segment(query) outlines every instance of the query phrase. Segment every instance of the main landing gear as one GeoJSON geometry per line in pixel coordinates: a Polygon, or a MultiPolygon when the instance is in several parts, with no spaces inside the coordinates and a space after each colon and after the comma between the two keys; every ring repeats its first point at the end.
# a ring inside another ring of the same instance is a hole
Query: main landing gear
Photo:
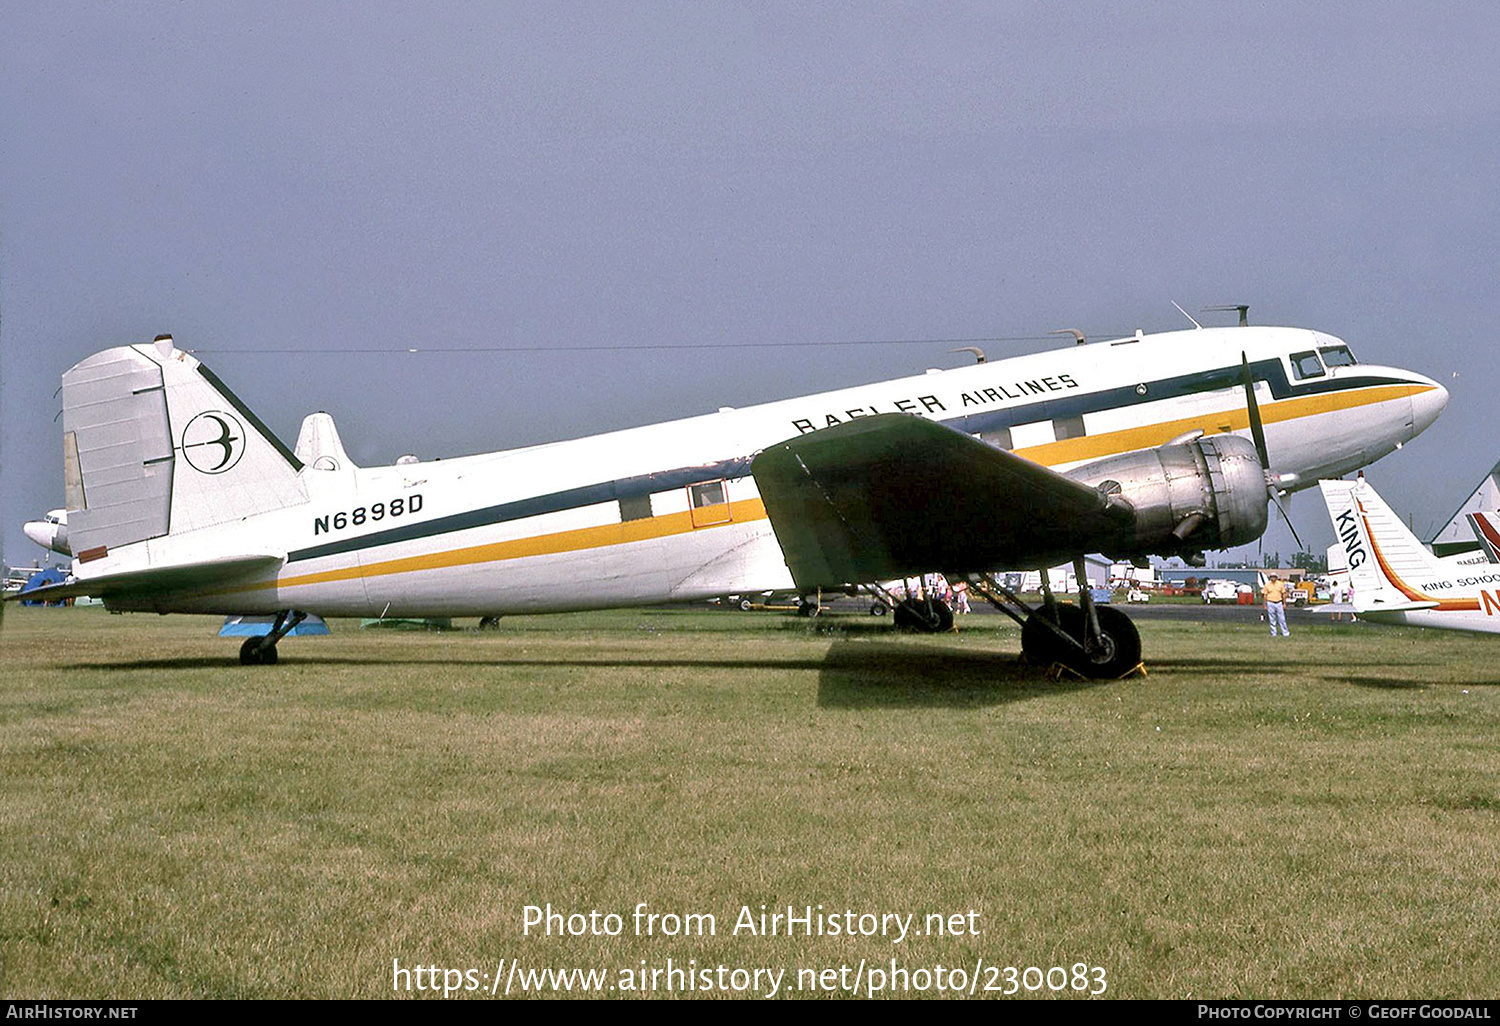
{"type": "Polygon", "coordinates": [[[1082,557],[1073,561],[1077,579],[1083,583],[1080,589],[1081,607],[1058,602],[1052,594],[1046,573],[1042,574],[1043,605],[1033,610],[1016,595],[988,575],[981,575],[974,589],[999,610],[1017,621],[1022,626],[1022,650],[1027,662],[1046,667],[1058,662],[1082,676],[1097,679],[1116,679],[1136,668],[1141,663],[1141,648],[1138,630],[1128,616],[1110,606],[1096,606],[1087,585],[1082,557]]]}
{"type": "Polygon", "coordinates": [[[241,646],[239,660],[242,665],[273,665],[278,662],[277,643],[307,617],[307,613],[296,610],[283,610],[277,614],[270,633],[266,635],[247,638],[241,646]]]}
{"type": "Polygon", "coordinates": [[[952,630],[954,625],[954,614],[948,605],[929,591],[923,590],[920,597],[912,597],[909,590],[904,597],[898,597],[878,583],[871,583],[862,587],[874,597],[871,607],[871,615],[884,615],[887,609],[893,612],[894,627],[924,633],[945,633],[952,630]]]}

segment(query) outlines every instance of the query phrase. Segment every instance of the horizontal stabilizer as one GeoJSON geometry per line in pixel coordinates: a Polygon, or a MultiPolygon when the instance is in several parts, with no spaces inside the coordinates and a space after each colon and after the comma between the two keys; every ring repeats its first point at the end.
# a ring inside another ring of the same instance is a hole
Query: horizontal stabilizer
{"type": "Polygon", "coordinates": [[[1358,602],[1355,607],[1357,612],[1363,613],[1386,612],[1408,612],[1436,608],[1441,604],[1437,600],[1417,601],[1387,601],[1379,596],[1367,602],[1358,602]]]}
{"type": "Polygon", "coordinates": [[[752,471],[789,568],[799,588],[827,587],[900,577],[935,570],[962,573],[1049,565],[1100,543],[1116,516],[1099,490],[944,425],[915,416],[888,414],[866,417],[794,437],[765,449],[752,463],[752,471]]]}
{"type": "Polygon", "coordinates": [[[131,600],[147,600],[158,594],[206,591],[229,586],[275,571],[285,562],[285,556],[263,554],[233,557],[109,574],[91,578],[75,579],[63,584],[48,586],[6,596],[7,601],[22,599],[48,601],[86,596],[108,599],[114,597],[131,600]]]}

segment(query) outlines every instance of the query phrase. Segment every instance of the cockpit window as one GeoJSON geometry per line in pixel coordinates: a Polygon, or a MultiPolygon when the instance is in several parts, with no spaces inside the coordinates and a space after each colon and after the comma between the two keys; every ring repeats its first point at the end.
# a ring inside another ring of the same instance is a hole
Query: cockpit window
{"type": "Polygon", "coordinates": [[[1308,351],[1290,355],[1290,361],[1294,375],[1298,380],[1314,377],[1323,376],[1325,371],[1317,353],[1313,351],[1308,351]]]}
{"type": "Polygon", "coordinates": [[[1356,361],[1352,353],[1346,345],[1319,348],[1319,352],[1326,366],[1330,368],[1355,365],[1356,361]]]}

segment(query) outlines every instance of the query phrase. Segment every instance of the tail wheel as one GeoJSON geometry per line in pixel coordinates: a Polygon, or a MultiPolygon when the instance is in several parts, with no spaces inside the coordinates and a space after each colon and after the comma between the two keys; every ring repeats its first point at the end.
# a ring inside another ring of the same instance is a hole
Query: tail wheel
{"type": "Polygon", "coordinates": [[[278,661],[278,653],[275,645],[265,648],[260,647],[261,637],[246,638],[240,649],[239,660],[242,665],[275,665],[278,661]]]}

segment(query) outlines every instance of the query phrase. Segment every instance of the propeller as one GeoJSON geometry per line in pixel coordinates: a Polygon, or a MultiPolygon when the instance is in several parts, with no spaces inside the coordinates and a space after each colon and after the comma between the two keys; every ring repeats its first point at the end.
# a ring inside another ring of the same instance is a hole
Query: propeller
{"type": "Polygon", "coordinates": [[[1254,391],[1252,374],[1246,353],[1242,352],[1242,379],[1253,442],[1265,475],[1268,498],[1277,509],[1300,549],[1305,548],[1295,529],[1283,500],[1284,496],[1272,471],[1264,433],[1263,423],[1254,391]]]}

